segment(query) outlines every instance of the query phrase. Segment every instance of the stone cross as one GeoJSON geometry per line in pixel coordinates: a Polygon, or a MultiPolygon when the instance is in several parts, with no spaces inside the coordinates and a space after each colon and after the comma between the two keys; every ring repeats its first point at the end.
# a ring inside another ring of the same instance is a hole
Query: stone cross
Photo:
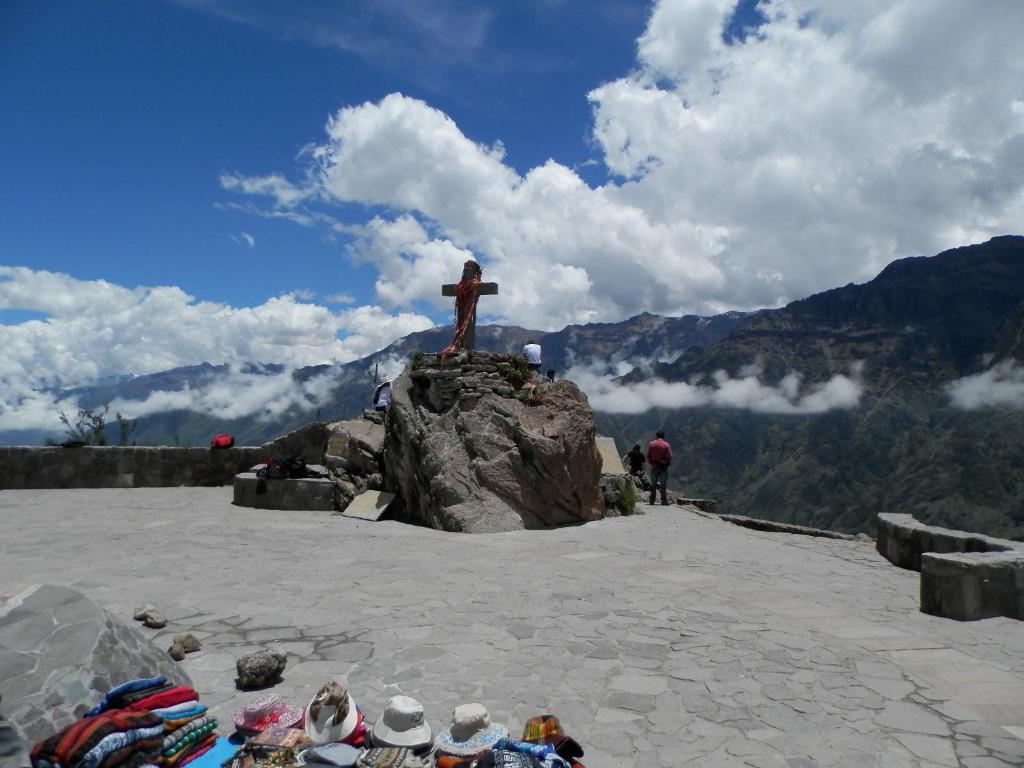
{"type": "MultiPolygon", "coordinates": [[[[471,350],[474,348],[475,340],[476,304],[474,301],[473,312],[462,340],[461,349],[471,350]]],[[[478,287],[477,293],[477,297],[484,295],[498,295],[498,284],[493,282],[481,282],[478,287]]],[[[442,295],[452,297],[457,295],[457,284],[442,284],[442,295]]]]}

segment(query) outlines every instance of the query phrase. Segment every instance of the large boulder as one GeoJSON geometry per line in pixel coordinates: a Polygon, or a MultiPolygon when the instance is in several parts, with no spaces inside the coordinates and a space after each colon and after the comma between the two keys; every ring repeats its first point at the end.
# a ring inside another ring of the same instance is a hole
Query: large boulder
{"type": "Polygon", "coordinates": [[[537,381],[517,391],[513,385],[519,383],[505,356],[479,352],[461,353],[443,362],[434,355],[423,355],[394,382],[384,453],[385,489],[398,494],[393,512],[400,519],[450,531],[491,532],[574,524],[603,517],[603,507],[598,488],[602,462],[595,443],[596,429],[587,398],[571,381],[537,381]]]}
{"type": "Polygon", "coordinates": [[[0,678],[2,682],[4,714],[21,730],[29,744],[48,737],[76,720],[87,710],[99,702],[105,692],[115,685],[133,679],[161,675],[178,684],[191,684],[188,677],[160,648],[101,608],[83,594],[69,588],[51,585],[36,586],[0,594],[0,678]]]}

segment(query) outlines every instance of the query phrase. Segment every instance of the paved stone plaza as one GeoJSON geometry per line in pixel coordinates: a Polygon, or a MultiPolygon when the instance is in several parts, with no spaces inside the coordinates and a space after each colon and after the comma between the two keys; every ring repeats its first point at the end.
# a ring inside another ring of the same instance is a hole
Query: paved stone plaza
{"type": "Polygon", "coordinates": [[[664,766],[812,768],[816,766],[958,766],[988,768],[1024,764],[1024,623],[1001,618],[963,624],[918,612],[918,574],[893,567],[870,544],[751,531],[678,507],[644,507],[648,514],[558,530],[469,535],[343,518],[327,512],[281,512],[233,507],[230,488],[1,491],[0,592],[44,581],[77,587],[130,624],[133,605],[152,602],[172,620],[164,631],[137,629],[166,648],[173,634],[192,630],[205,646],[181,663],[221,720],[254,695],[234,690],[235,658],[260,646],[286,652],[290,661],[277,691],[295,703],[304,704],[326,678],[346,679],[369,719],[376,718],[388,696],[401,691],[423,701],[434,728],[444,727],[455,704],[480,700],[516,734],[528,716],[554,711],[586,750],[587,768],[664,766]]]}

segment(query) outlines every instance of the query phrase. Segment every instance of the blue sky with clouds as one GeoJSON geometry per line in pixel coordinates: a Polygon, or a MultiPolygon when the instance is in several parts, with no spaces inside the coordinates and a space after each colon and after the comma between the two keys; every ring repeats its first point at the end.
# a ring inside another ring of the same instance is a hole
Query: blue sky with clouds
{"type": "Polygon", "coordinates": [[[153,372],[180,365],[258,360],[300,365],[351,360],[451,316],[438,288],[472,255],[502,288],[481,310],[484,317],[548,331],[572,323],[620,320],[644,311],[678,315],[773,306],[840,284],[869,279],[890,261],[1019,231],[1024,215],[1024,4],[1017,0],[629,0],[474,2],[467,0],[107,0],[96,2],[0,2],[0,311],[7,344],[0,361],[0,426],[53,411],[40,392],[112,374],[153,372]]]}
{"type": "MultiPolygon", "coordinates": [[[[101,278],[127,285],[177,285],[199,298],[246,306],[293,289],[352,294],[358,301],[372,300],[373,269],[346,263],[340,243],[312,230],[222,207],[235,201],[217,182],[223,172],[290,168],[303,145],[322,139],[324,121],[338,107],[372,101],[396,91],[425,100],[450,115],[475,141],[505,143],[507,162],[523,172],[551,157],[575,167],[597,157],[589,137],[588,90],[629,69],[648,12],[642,2],[607,2],[590,4],[542,2],[484,4],[473,2],[386,3],[132,2],[6,2],[0,8],[0,90],[6,136],[0,147],[0,259],[5,263],[66,272],[84,280],[101,278]]],[[[582,173],[601,181],[602,169],[585,165],[582,173]]]]}

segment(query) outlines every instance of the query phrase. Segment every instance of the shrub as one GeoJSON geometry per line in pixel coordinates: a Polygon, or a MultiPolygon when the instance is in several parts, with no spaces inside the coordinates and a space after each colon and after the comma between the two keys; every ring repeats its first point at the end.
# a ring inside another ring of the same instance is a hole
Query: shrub
{"type": "Polygon", "coordinates": [[[109,402],[103,406],[102,412],[84,408],[79,410],[73,419],[60,410],[59,420],[65,427],[68,437],[66,442],[100,446],[107,446],[106,427],[106,416],[109,410],[109,402]]]}
{"type": "Polygon", "coordinates": [[[616,496],[615,505],[621,515],[632,515],[635,509],[636,497],[633,483],[631,481],[626,483],[616,496]]]}
{"type": "Polygon", "coordinates": [[[505,374],[505,378],[511,385],[517,389],[530,379],[531,372],[527,366],[527,360],[525,356],[520,354],[512,354],[508,358],[509,367],[505,374]]]}

